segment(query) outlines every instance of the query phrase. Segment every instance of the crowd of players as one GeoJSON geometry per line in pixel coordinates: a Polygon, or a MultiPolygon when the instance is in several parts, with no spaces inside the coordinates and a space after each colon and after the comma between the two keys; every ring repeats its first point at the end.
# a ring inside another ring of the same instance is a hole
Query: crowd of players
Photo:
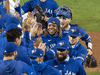
{"type": "Polygon", "coordinates": [[[72,24],[70,23],[72,19],[72,12],[70,8],[66,6],[59,7],[59,5],[53,0],[30,0],[24,3],[25,4],[21,7],[19,2],[16,2],[14,6],[14,13],[11,15],[7,13],[8,8],[4,8],[4,1],[7,1],[5,0],[0,0],[0,75],[22,75],[25,73],[28,75],[86,75],[86,73],[83,66],[84,60],[85,60],[87,55],[91,55],[92,53],[92,40],[90,37],[83,28],[79,27],[79,25],[77,24],[72,24]],[[86,42],[87,49],[78,41],[81,39],[86,42]],[[27,18],[22,16],[24,15],[23,14],[27,13],[28,12],[27,18]],[[38,11],[38,7],[35,8],[36,4],[38,6],[39,5],[41,9],[39,9],[38,11]]]}

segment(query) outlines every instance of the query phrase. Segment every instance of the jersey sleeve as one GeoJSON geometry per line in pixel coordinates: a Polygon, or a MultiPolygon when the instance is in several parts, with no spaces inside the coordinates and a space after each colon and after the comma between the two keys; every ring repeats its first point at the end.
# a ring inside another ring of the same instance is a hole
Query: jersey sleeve
{"type": "Polygon", "coordinates": [[[25,13],[31,10],[31,5],[29,0],[27,3],[26,1],[22,7],[23,14],[24,13],[25,13]]]}
{"type": "Polygon", "coordinates": [[[55,0],[53,3],[53,16],[56,17],[56,15],[55,10],[59,8],[59,6],[55,0]]]}
{"type": "Polygon", "coordinates": [[[79,65],[79,70],[77,74],[78,75],[87,75],[85,71],[83,66],[81,65],[79,65]]]}
{"type": "Polygon", "coordinates": [[[92,50],[92,40],[90,36],[86,33],[84,36],[85,37],[80,38],[84,41],[85,41],[85,43],[87,47],[87,48],[92,50]]]}
{"type": "Polygon", "coordinates": [[[56,46],[49,51],[45,52],[45,58],[48,60],[53,59],[57,54],[56,50],[56,46]]]}

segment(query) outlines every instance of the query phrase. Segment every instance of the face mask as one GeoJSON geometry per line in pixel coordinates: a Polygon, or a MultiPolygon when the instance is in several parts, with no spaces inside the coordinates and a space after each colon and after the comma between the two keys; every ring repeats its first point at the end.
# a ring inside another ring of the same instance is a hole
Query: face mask
{"type": "Polygon", "coordinates": [[[0,5],[0,8],[3,9],[4,3],[0,5]]]}

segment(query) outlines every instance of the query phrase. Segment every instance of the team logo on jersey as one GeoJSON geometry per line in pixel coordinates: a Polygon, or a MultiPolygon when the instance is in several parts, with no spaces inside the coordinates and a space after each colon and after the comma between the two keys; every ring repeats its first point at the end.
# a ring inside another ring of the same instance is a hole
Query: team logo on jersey
{"type": "Polygon", "coordinates": [[[63,44],[64,46],[64,41],[63,43],[59,43],[61,47],[63,44]]]}
{"type": "Polygon", "coordinates": [[[72,33],[76,31],[76,29],[71,29],[72,33]]]}
{"type": "Polygon", "coordinates": [[[52,40],[47,40],[50,41],[52,40]]]}
{"type": "Polygon", "coordinates": [[[86,55],[82,54],[80,55],[84,57],[86,55]]]}
{"type": "Polygon", "coordinates": [[[56,67],[58,67],[58,65],[53,66],[56,67]]]}

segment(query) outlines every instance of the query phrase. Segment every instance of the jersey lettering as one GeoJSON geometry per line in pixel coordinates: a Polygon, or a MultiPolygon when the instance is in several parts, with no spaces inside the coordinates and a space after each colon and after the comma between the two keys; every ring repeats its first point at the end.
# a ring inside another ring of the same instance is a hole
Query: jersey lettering
{"type": "Polygon", "coordinates": [[[52,10],[46,8],[46,11],[44,12],[52,14],[53,13],[52,10]]]}

